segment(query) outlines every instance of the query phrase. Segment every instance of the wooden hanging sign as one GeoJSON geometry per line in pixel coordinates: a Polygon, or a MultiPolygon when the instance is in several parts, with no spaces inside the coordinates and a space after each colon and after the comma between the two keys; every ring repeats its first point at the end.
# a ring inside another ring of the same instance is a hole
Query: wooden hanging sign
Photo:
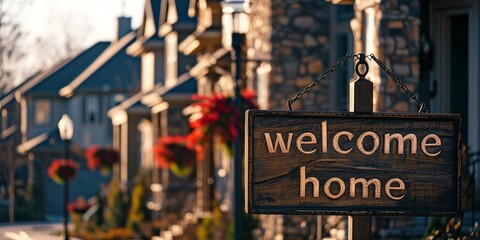
{"type": "Polygon", "coordinates": [[[460,211],[460,115],[452,114],[405,114],[383,113],[360,114],[356,113],[328,113],[301,111],[281,111],[249,110],[246,114],[246,209],[247,213],[295,214],[403,215],[426,216],[458,215],[460,211]]]}

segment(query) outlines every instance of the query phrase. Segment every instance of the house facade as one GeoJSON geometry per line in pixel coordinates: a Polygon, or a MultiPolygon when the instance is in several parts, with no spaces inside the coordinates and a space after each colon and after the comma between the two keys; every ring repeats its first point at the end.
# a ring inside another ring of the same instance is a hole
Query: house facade
{"type": "Polygon", "coordinates": [[[151,171],[152,185],[150,194],[152,199],[149,206],[154,220],[184,212],[193,208],[189,199],[193,199],[194,187],[190,184],[191,178],[181,179],[173,176],[172,172],[167,169],[157,170],[152,151],[154,145],[160,137],[182,135],[188,133],[188,123],[182,112],[184,108],[191,104],[191,97],[197,90],[197,81],[191,77],[187,71],[195,63],[195,58],[178,53],[178,42],[184,40],[195,28],[196,24],[195,19],[188,16],[188,3],[184,1],[165,1],[145,0],[143,21],[137,32],[137,40],[126,49],[126,54],[141,60],[141,71],[140,90],[134,95],[108,111],[113,127],[113,137],[114,147],[120,151],[120,163],[119,170],[121,183],[126,186],[131,183],[137,173],[142,170],[151,171]]]}
{"type": "MultiPolygon", "coordinates": [[[[477,97],[479,77],[478,73],[479,51],[477,44],[479,32],[480,4],[475,1],[415,1],[333,0],[329,3],[320,1],[250,1],[250,30],[247,35],[247,59],[272,59],[272,61],[254,65],[249,71],[259,95],[258,100],[270,109],[284,109],[286,100],[291,98],[348,52],[373,54],[385,64],[429,109],[429,113],[460,113],[462,117],[462,138],[468,152],[474,156],[469,159],[462,159],[464,166],[463,175],[471,175],[461,181],[470,189],[462,189],[462,209],[471,212],[478,203],[478,199],[474,202],[471,193],[478,190],[478,164],[476,164],[479,132],[477,116],[479,104],[477,97]],[[266,77],[262,76],[267,69],[266,77]]],[[[293,109],[329,111],[348,111],[348,95],[350,82],[358,77],[353,75],[353,64],[338,68],[332,75],[293,105],[293,109]]],[[[374,83],[374,112],[418,112],[419,106],[374,61],[368,61],[370,69],[367,78],[374,83]]],[[[417,218],[400,220],[376,217],[371,231],[377,236],[408,237],[412,234],[422,236],[429,219],[417,218]]],[[[342,223],[324,217],[325,231],[343,229],[342,223]]],[[[464,214],[464,221],[471,223],[470,214],[464,214]]]]}
{"type": "MultiPolygon", "coordinates": [[[[59,136],[57,124],[63,114],[68,114],[74,123],[74,135],[71,141],[70,156],[80,164],[80,172],[75,180],[71,184],[70,200],[81,196],[88,198],[95,194],[100,188],[100,184],[108,181],[108,177],[103,177],[97,172],[92,172],[87,168],[84,160],[83,151],[90,146],[95,145],[108,146],[112,144],[112,129],[111,124],[105,112],[139,89],[140,69],[140,63],[138,59],[129,57],[125,52],[126,46],[133,42],[136,36],[130,26],[130,19],[123,17],[119,19],[118,34],[113,42],[99,42],[74,57],[67,59],[48,69],[43,70],[31,77],[2,97],[0,107],[4,115],[2,130],[14,139],[13,146],[14,156],[24,160],[33,166],[29,174],[39,189],[43,210],[46,215],[62,213],[61,200],[56,193],[62,192],[61,186],[53,182],[47,175],[47,168],[53,158],[63,158],[63,142],[59,136]]],[[[22,171],[19,165],[16,171],[22,171]]]]}
{"type": "MultiPolygon", "coordinates": [[[[152,150],[159,137],[188,134],[190,130],[188,121],[198,110],[191,106],[193,94],[209,96],[219,93],[232,96],[234,91],[231,30],[225,17],[225,4],[238,1],[202,0],[145,0],[143,24],[134,32],[127,31],[113,43],[99,43],[73,59],[51,69],[37,74],[0,100],[2,119],[2,138],[20,141],[17,151],[35,159],[57,152],[61,143],[55,130],[55,123],[66,110],[80,130],[75,132],[73,149],[81,150],[93,144],[106,145],[112,144],[120,153],[121,163],[118,170],[121,182],[127,187],[139,169],[151,169],[153,183],[151,187],[153,218],[160,219],[171,213],[177,213],[176,220],[180,221],[189,213],[200,219],[211,216],[216,209],[231,215],[233,204],[233,158],[220,144],[216,136],[203,142],[204,155],[197,163],[195,175],[185,179],[176,178],[169,169],[157,171],[152,150]],[[70,63],[75,71],[68,70],[70,63]]],[[[375,54],[428,108],[430,113],[447,113],[454,112],[462,114],[462,132],[465,148],[476,159],[480,140],[478,98],[480,73],[477,66],[480,61],[479,37],[480,3],[474,0],[449,1],[445,0],[398,0],[392,1],[370,0],[293,1],[275,0],[239,1],[247,5],[249,31],[245,34],[245,43],[242,47],[241,88],[255,89],[260,109],[287,109],[287,102],[348,53],[375,54]]],[[[346,216],[283,216],[261,215],[258,239],[306,239],[322,232],[322,236],[342,239],[346,237],[346,216]]],[[[350,59],[291,106],[296,110],[346,111],[350,109],[349,89],[357,77],[353,74],[354,59],[350,59]]],[[[374,112],[418,112],[418,104],[373,61],[368,61],[370,69],[367,78],[374,83],[374,112]]],[[[421,236],[429,220],[423,217],[402,219],[374,217],[372,231],[375,236],[399,238],[421,236]]],[[[465,160],[464,176],[468,176],[462,208],[468,212],[479,203],[468,194],[480,188],[479,164],[465,160]]]]}
{"type": "MultiPolygon", "coordinates": [[[[478,91],[478,68],[474,65],[479,62],[478,35],[479,4],[475,1],[380,1],[376,0],[298,1],[259,0],[245,2],[249,7],[249,30],[246,35],[246,43],[243,49],[244,62],[242,68],[243,87],[253,88],[257,91],[259,104],[262,109],[286,109],[286,101],[294,96],[348,53],[360,53],[373,54],[404,83],[405,87],[414,93],[419,101],[424,102],[431,113],[461,113],[464,143],[470,153],[477,153],[479,132],[476,118],[479,102],[474,93],[478,91]]],[[[229,42],[231,38],[225,30],[227,22],[217,22],[222,16],[221,1],[191,0],[190,5],[192,16],[197,16],[197,30],[179,44],[178,50],[184,54],[197,56],[197,64],[188,71],[198,82],[198,94],[207,96],[216,93],[233,94],[233,82],[231,75],[229,42]],[[218,36],[220,28],[224,32],[218,36]]],[[[357,78],[353,73],[353,59],[344,66],[337,68],[335,72],[293,105],[294,110],[349,111],[349,86],[357,78]]],[[[374,83],[374,112],[418,112],[419,106],[375,61],[368,61],[370,69],[367,78],[374,83]]],[[[265,240],[280,234],[286,238],[305,238],[314,233],[309,226],[317,221],[323,221],[325,237],[335,231],[339,238],[345,237],[345,218],[331,217],[320,218],[291,216],[285,217],[261,216],[270,225],[265,225],[265,240]]],[[[231,160],[217,145],[214,138],[207,148],[210,153],[203,162],[208,165],[197,169],[198,186],[197,199],[200,209],[209,212],[204,202],[211,202],[211,194],[221,187],[221,177],[216,175],[220,169],[229,169],[224,176],[231,180],[232,167],[231,160]],[[201,184],[215,178],[214,185],[201,184]]],[[[374,218],[373,233],[377,236],[408,237],[411,233],[422,236],[429,219],[420,217],[400,220],[392,218],[374,218]]],[[[466,193],[461,208],[470,212],[473,206],[478,205],[466,193]]],[[[232,204],[231,196],[227,193],[224,198],[215,197],[227,205],[232,204]]],[[[479,169],[477,165],[468,165],[463,171],[467,174],[479,169]]],[[[466,179],[471,187],[474,182],[478,190],[478,177],[466,179]]]]}

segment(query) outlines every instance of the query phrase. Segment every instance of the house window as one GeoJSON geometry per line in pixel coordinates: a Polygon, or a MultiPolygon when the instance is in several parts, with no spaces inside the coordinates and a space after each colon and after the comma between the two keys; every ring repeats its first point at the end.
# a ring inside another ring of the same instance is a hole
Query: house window
{"type": "Polygon", "coordinates": [[[45,125],[50,123],[51,119],[51,105],[49,100],[45,99],[40,99],[35,102],[35,116],[34,120],[36,125],[45,125]]]}
{"type": "Polygon", "coordinates": [[[99,96],[93,95],[87,95],[85,98],[85,107],[84,120],[85,124],[94,125],[100,124],[100,101],[99,96]]]}

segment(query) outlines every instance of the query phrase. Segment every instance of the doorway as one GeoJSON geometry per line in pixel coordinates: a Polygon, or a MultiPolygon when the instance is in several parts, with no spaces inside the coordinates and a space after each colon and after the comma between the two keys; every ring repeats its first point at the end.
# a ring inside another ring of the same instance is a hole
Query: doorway
{"type": "Polygon", "coordinates": [[[478,113],[480,98],[478,97],[480,88],[478,82],[479,78],[478,69],[479,55],[478,40],[478,9],[479,5],[478,1],[467,0],[449,1],[441,0],[443,1],[431,1],[430,8],[430,28],[432,39],[434,56],[430,90],[437,93],[430,100],[430,104],[432,112],[445,112],[458,113],[462,114],[463,137],[465,142],[473,149],[474,147],[478,152],[479,138],[479,128],[478,123],[480,119],[478,113]]]}
{"type": "MultiPolygon", "coordinates": [[[[469,148],[470,153],[480,151],[480,85],[479,64],[480,60],[479,35],[480,29],[479,24],[480,1],[474,0],[430,0],[430,34],[432,38],[433,50],[433,65],[430,82],[430,91],[438,94],[431,95],[430,104],[432,112],[445,113],[460,113],[462,117],[462,140],[469,148]]],[[[476,190],[480,189],[480,177],[477,173],[476,180],[476,190]]],[[[480,164],[476,164],[476,173],[480,172],[480,164]]]]}

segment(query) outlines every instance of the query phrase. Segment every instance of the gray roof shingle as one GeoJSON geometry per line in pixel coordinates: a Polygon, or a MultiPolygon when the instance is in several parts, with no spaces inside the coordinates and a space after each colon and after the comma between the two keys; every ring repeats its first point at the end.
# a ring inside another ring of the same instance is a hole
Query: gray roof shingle
{"type": "Polygon", "coordinates": [[[60,88],[61,88],[68,84],[87,68],[91,63],[111,44],[108,42],[98,42],[78,55],[67,62],[62,66],[39,79],[34,83],[30,86],[25,85],[25,88],[19,88],[20,94],[29,94],[52,95],[57,95],[60,88]]]}
{"type": "Polygon", "coordinates": [[[126,91],[131,92],[139,91],[141,79],[140,60],[141,59],[129,56],[126,52],[126,48],[135,41],[136,32],[130,32],[118,41],[113,43],[106,49],[93,61],[89,64],[87,68],[67,85],[60,90],[60,95],[66,97],[71,96],[75,91],[84,92],[122,92],[126,91]]]}

